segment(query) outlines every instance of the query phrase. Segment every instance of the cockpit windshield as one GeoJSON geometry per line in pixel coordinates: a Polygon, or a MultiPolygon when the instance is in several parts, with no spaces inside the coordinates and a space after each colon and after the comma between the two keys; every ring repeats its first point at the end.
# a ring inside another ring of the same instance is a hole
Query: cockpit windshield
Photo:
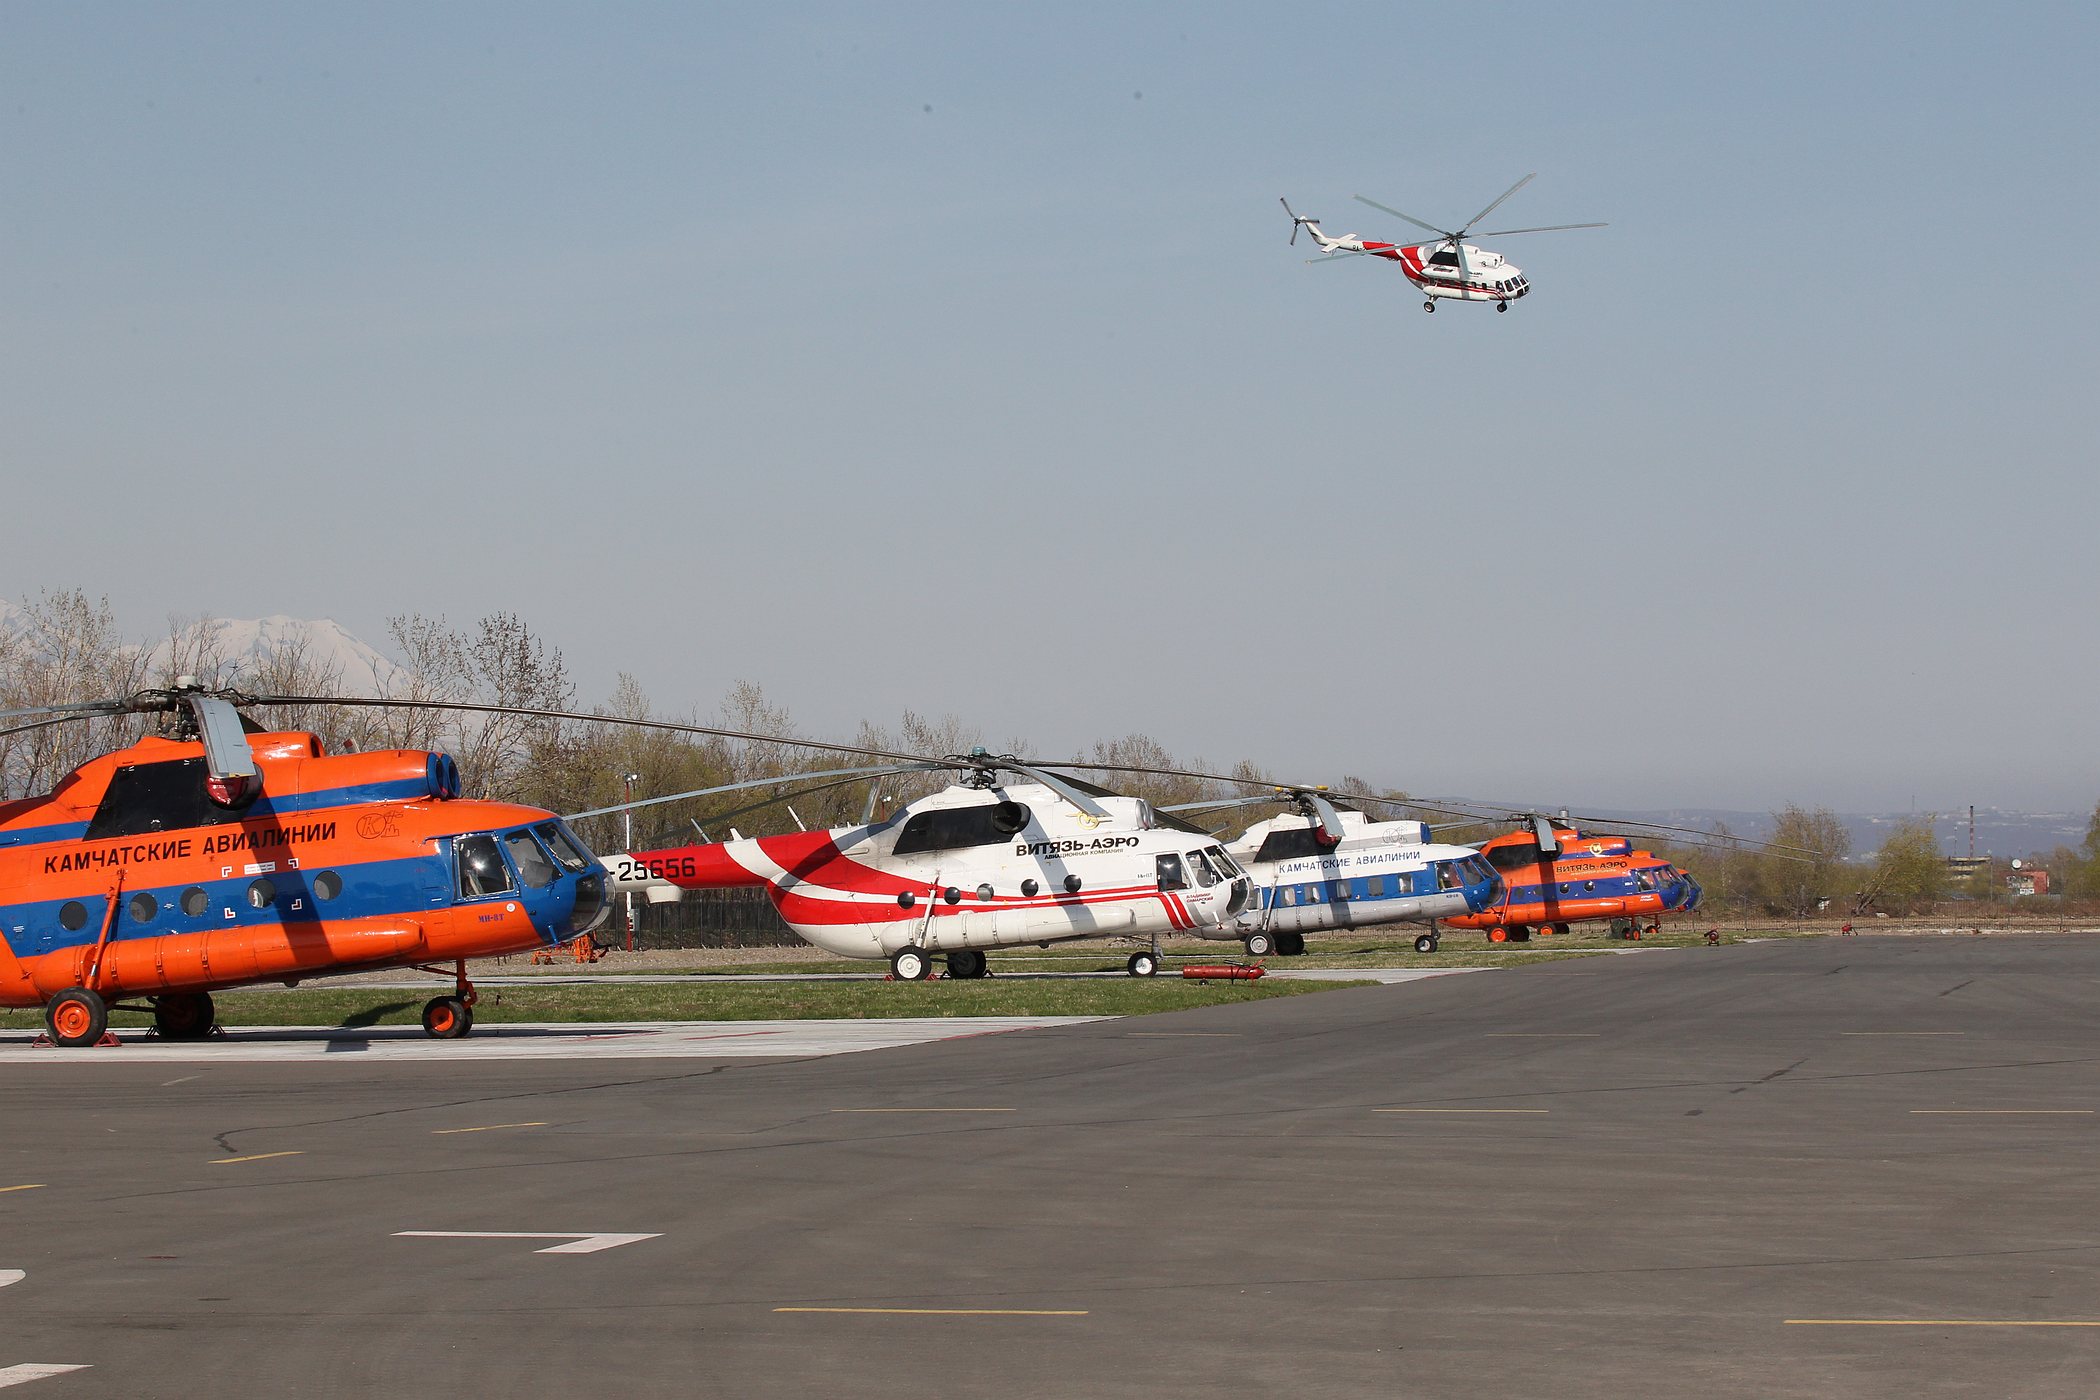
{"type": "Polygon", "coordinates": [[[586,846],[560,821],[548,821],[532,828],[563,868],[571,873],[581,872],[590,866],[594,858],[586,846]]]}
{"type": "Polygon", "coordinates": [[[1203,851],[1196,851],[1189,854],[1187,858],[1188,865],[1198,885],[1204,888],[1212,887],[1219,882],[1221,876],[1203,851]]]}

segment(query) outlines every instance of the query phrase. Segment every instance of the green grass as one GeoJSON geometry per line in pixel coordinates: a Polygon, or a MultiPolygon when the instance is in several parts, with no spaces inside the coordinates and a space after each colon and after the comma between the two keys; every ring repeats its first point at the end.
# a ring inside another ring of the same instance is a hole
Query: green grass
{"type": "MultiPolygon", "coordinates": [[[[475,1012],[476,1023],[819,1019],[879,1019],[958,1016],[1135,1015],[1312,993],[1368,983],[1262,981],[1202,984],[1165,976],[1155,979],[1000,979],[914,983],[883,982],[627,984],[484,987],[475,1012]]],[[[345,988],[216,993],[220,1024],[322,1026],[416,1025],[429,991],[345,988]]],[[[0,1012],[0,1027],[24,1029],[43,1025],[40,1011],[0,1012]]],[[[119,1027],[151,1024],[143,1013],[112,1012],[112,1024],[119,1027]]]]}

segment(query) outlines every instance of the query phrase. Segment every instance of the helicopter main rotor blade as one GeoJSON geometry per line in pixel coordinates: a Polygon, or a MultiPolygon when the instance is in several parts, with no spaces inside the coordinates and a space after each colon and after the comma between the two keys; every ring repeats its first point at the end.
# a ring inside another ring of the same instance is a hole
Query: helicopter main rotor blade
{"type": "Polygon", "coordinates": [[[1549,226],[1543,226],[1483,232],[1475,235],[1484,238],[1503,237],[1540,232],[1602,227],[1609,226],[1604,222],[1591,222],[1549,226]]]}
{"type": "Polygon", "coordinates": [[[0,711],[0,720],[22,717],[52,715],[83,718],[130,712],[131,700],[122,700],[108,700],[13,708],[0,711]]]}
{"type": "Polygon", "coordinates": [[[1360,195],[1351,196],[1369,206],[1396,217],[1447,239],[1455,236],[1451,231],[1439,228],[1396,209],[1360,195]]]}
{"type": "Polygon", "coordinates": [[[757,733],[713,726],[541,708],[458,701],[270,694],[248,695],[228,692],[228,698],[238,705],[255,706],[295,705],[306,706],[336,706],[412,710],[419,709],[509,715],[597,724],[606,724],[811,749],[819,751],[880,758],[902,763],[929,763],[944,767],[956,766],[927,756],[854,745],[757,733]]]}
{"type": "Polygon", "coordinates": [[[1469,230],[1524,186],[1536,177],[1536,171],[1523,177],[1501,195],[1462,226],[1462,231],[1469,230]]]}
{"type": "Polygon", "coordinates": [[[1043,769],[1009,758],[999,760],[997,765],[1026,776],[1042,784],[1085,814],[1098,820],[1108,820],[1112,814],[1091,796],[1064,779],[1043,769]]]}
{"type": "Polygon", "coordinates": [[[206,751],[207,771],[215,779],[257,777],[258,770],[237,710],[225,699],[216,695],[196,693],[181,696],[194,718],[206,751]]]}
{"type": "Polygon", "coordinates": [[[1322,793],[1302,790],[1298,795],[1311,806],[1322,831],[1329,841],[1338,844],[1344,835],[1339,812],[1322,793]]]}
{"type": "Polygon", "coordinates": [[[712,795],[794,782],[809,778],[830,777],[843,781],[869,776],[880,776],[912,771],[942,770],[953,766],[945,763],[926,762],[914,764],[891,764],[841,769],[813,770],[801,773],[777,775],[621,803],[564,815],[564,820],[575,820],[712,795]]]}

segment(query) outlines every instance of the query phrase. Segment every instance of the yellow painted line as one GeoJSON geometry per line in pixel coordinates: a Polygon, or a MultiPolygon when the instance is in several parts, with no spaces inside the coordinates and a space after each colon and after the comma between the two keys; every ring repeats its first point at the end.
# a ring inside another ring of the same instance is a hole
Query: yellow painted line
{"type": "Polygon", "coordinates": [[[887,1108],[838,1108],[829,1110],[834,1113],[851,1114],[925,1113],[945,1114],[950,1113],[1008,1113],[1017,1112],[1016,1108],[1006,1107],[891,1107],[887,1108]]]}
{"type": "Polygon", "coordinates": [[[2100,1328],[2100,1320],[2030,1320],[1942,1319],[1936,1320],[1889,1319],[1784,1319],[1785,1325],[1925,1327],[2049,1327],[2100,1328]]]}
{"type": "Polygon", "coordinates": [[[219,1159],[211,1159],[211,1164],[227,1164],[248,1162],[300,1155],[304,1155],[303,1151],[282,1151],[277,1152],[219,1159]]]}
{"type": "Polygon", "coordinates": [[[970,1309],[843,1307],[779,1307],[772,1310],[777,1313],[881,1315],[938,1316],[990,1316],[1061,1317],[1090,1315],[1087,1310],[970,1309]]]}
{"type": "Polygon", "coordinates": [[[449,1135],[508,1129],[527,1128],[549,1125],[544,1121],[534,1121],[441,1130],[433,1130],[433,1135],[449,1135]]]}
{"type": "Polygon", "coordinates": [[[1993,1110],[1909,1110],[1913,1115],[1963,1116],[1992,1116],[2017,1115],[2036,1116],[2081,1116],[2094,1114],[2094,1110],[1997,1109],[1993,1110]]]}
{"type": "Polygon", "coordinates": [[[1371,1111],[1378,1113],[1476,1114],[1546,1114],[1550,1110],[1531,1108],[1426,1108],[1376,1108],[1371,1111]]]}
{"type": "Polygon", "coordinates": [[[33,1189],[43,1189],[44,1184],[25,1184],[0,1188],[0,1194],[33,1189]]]}

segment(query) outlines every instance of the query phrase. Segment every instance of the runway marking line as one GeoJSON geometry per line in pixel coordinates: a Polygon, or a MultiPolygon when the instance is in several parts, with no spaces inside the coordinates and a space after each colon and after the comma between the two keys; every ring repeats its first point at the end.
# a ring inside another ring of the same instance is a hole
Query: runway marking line
{"type": "Polygon", "coordinates": [[[2088,1109],[2063,1110],[2059,1109],[2002,1109],[1980,1110],[1947,1109],[1943,1110],[1908,1110],[1912,1115],[1954,1116],[2091,1116],[2096,1110],[2088,1109]]]}
{"type": "Polygon", "coordinates": [[[1428,1107],[1403,1107],[1399,1108],[1374,1108],[1373,1113],[1391,1113],[1395,1114],[1414,1113],[1437,1114],[1515,1114],[1538,1115],[1548,1114],[1550,1110],[1539,1108],[1450,1108],[1428,1107]]]}
{"type": "Polygon", "coordinates": [[[1019,1111],[1011,1107],[874,1107],[870,1108],[835,1108],[828,1111],[833,1113],[848,1114],[929,1113],[936,1114],[963,1113],[1011,1113],[1019,1111]]]}
{"type": "Polygon", "coordinates": [[[1602,1033],[1488,1033],[1485,1038],[1596,1038],[1602,1033]]]}
{"type": "Polygon", "coordinates": [[[0,1187],[0,1194],[37,1189],[43,1189],[44,1184],[38,1183],[34,1184],[26,1184],[4,1187],[0,1187]]]}
{"type": "Polygon", "coordinates": [[[69,1364],[27,1363],[0,1368],[0,1388],[10,1387],[28,1382],[91,1368],[83,1364],[69,1364]]]}
{"type": "Polygon", "coordinates": [[[1919,1320],[1913,1319],[1784,1319],[1784,1325],[1833,1326],[1944,1327],[2047,1327],[2100,1328],[2100,1320],[2014,1320],[1958,1319],[1919,1320]]]}
{"type": "Polygon", "coordinates": [[[447,1231],[407,1230],[393,1233],[398,1238],[493,1240],[563,1240],[569,1242],[535,1250],[539,1254],[584,1254],[598,1252],[661,1237],[662,1233],[476,1231],[447,1231]]]}
{"type": "Polygon", "coordinates": [[[868,1307],[776,1307],[772,1312],[792,1314],[840,1314],[863,1315],[1045,1317],[1089,1316],[1088,1310],[890,1308],[868,1307]]]}
{"type": "Polygon", "coordinates": [[[210,1164],[229,1164],[249,1162],[301,1155],[305,1155],[304,1151],[280,1151],[275,1152],[217,1159],[211,1159],[210,1164]]]}
{"type": "Polygon", "coordinates": [[[1240,1038],[1239,1033],[1189,1032],[1127,1032],[1124,1038],[1240,1038]]]}
{"type": "Polygon", "coordinates": [[[433,1135],[447,1135],[473,1133],[509,1129],[529,1128],[549,1125],[544,1121],[499,1124],[439,1130],[433,1130],[433,1135]]]}
{"type": "Polygon", "coordinates": [[[1857,1031],[1840,1033],[1846,1037],[1955,1037],[1964,1036],[1966,1032],[1957,1030],[1947,1031],[1857,1031]]]}

